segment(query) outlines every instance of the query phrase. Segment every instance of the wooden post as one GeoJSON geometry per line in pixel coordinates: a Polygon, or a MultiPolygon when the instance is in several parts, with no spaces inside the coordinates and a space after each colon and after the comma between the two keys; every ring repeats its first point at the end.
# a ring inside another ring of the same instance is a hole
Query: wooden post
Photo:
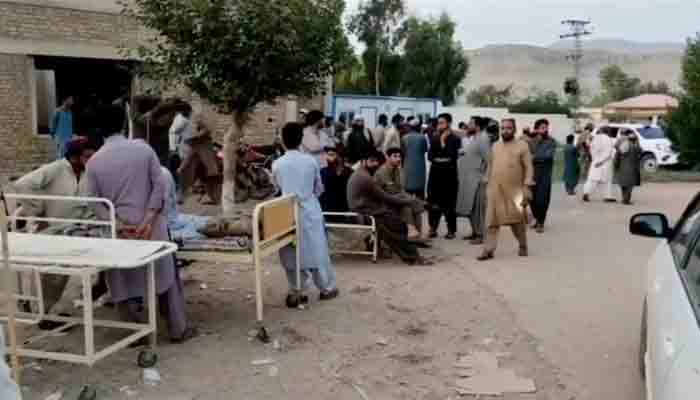
{"type": "Polygon", "coordinates": [[[8,227],[7,211],[4,200],[4,194],[0,191],[0,200],[2,200],[2,210],[0,210],[0,235],[2,243],[2,270],[0,275],[4,284],[2,289],[5,295],[8,318],[8,334],[10,347],[11,361],[11,366],[14,378],[19,386],[20,376],[19,360],[17,350],[17,339],[15,313],[16,311],[16,302],[14,298],[15,285],[14,284],[14,277],[10,268],[9,256],[8,227]]]}

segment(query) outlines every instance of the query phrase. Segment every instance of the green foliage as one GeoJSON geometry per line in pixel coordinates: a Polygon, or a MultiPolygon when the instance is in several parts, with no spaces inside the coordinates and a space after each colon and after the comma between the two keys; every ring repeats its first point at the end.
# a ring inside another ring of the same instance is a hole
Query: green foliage
{"type": "Polygon", "coordinates": [[[439,19],[423,20],[413,17],[407,20],[402,31],[402,35],[405,39],[404,46],[403,89],[409,96],[418,97],[440,98],[445,106],[455,103],[457,96],[461,95],[464,89],[461,85],[469,69],[469,62],[460,43],[454,40],[455,24],[446,14],[442,14],[439,19]]]}
{"type": "Polygon", "coordinates": [[[371,92],[371,85],[364,63],[356,57],[354,57],[351,63],[343,65],[341,69],[339,69],[334,78],[334,88],[337,93],[352,94],[367,94],[371,92]]]}
{"type": "Polygon", "coordinates": [[[671,94],[671,90],[667,83],[663,81],[659,81],[656,83],[650,81],[640,85],[639,90],[639,94],[671,94]]]}
{"type": "Polygon", "coordinates": [[[679,107],[668,115],[668,133],[670,138],[678,148],[681,154],[681,161],[694,166],[700,164],[700,97],[683,96],[679,101],[679,107]]]}
{"type": "Polygon", "coordinates": [[[402,57],[398,54],[375,48],[367,48],[362,55],[362,61],[365,66],[368,81],[372,83],[369,93],[376,92],[376,80],[375,76],[379,71],[379,80],[380,94],[386,96],[393,96],[398,95],[401,89],[402,79],[402,70],[403,66],[402,57]],[[378,72],[377,65],[378,59],[381,64],[378,72]],[[377,58],[377,52],[381,53],[377,58]]]}
{"type": "Polygon", "coordinates": [[[512,94],[512,84],[504,88],[500,89],[491,84],[490,84],[480,86],[480,87],[469,92],[467,96],[467,102],[476,107],[506,107],[508,104],[512,94]]]}
{"type": "Polygon", "coordinates": [[[325,80],[342,61],[347,60],[350,49],[341,21],[344,5],[344,0],[128,0],[123,3],[124,13],[155,34],[148,43],[135,50],[144,63],[143,74],[169,84],[184,84],[203,98],[229,112],[248,114],[258,103],[275,101],[279,96],[294,95],[310,97],[324,84],[325,80]]]}
{"type": "Polygon", "coordinates": [[[602,69],[599,74],[604,98],[611,102],[623,100],[627,98],[638,96],[641,83],[640,78],[628,76],[618,65],[611,65],[602,69]]]}
{"type": "Polygon", "coordinates": [[[511,113],[538,114],[563,114],[570,115],[571,111],[568,106],[560,102],[558,94],[552,91],[548,91],[534,96],[530,96],[520,101],[510,105],[508,108],[511,113]]]}
{"type": "Polygon", "coordinates": [[[687,42],[686,52],[683,58],[681,86],[685,91],[687,95],[696,98],[700,98],[700,33],[698,33],[695,38],[689,38],[687,42]]]}

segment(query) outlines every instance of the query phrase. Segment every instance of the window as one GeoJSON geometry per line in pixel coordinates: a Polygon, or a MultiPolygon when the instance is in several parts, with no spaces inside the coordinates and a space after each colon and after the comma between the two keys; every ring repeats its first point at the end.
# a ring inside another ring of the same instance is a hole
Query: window
{"type": "Polygon", "coordinates": [[[662,139],[666,138],[666,136],[664,132],[661,128],[657,127],[652,127],[648,126],[638,129],[638,130],[641,136],[645,139],[662,139]]]}
{"type": "Polygon", "coordinates": [[[700,196],[698,196],[692,201],[675,230],[674,236],[670,243],[671,250],[677,265],[683,265],[689,246],[691,245],[700,225],[700,196]]]}
{"type": "Polygon", "coordinates": [[[690,300],[697,315],[700,316],[700,241],[696,241],[695,245],[689,255],[686,267],[681,273],[681,275],[686,286],[690,300]]]}

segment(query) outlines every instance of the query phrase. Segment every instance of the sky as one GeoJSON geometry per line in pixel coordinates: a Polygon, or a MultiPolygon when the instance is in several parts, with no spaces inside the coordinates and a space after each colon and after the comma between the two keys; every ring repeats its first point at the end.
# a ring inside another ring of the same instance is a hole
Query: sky
{"type": "MultiPolygon", "coordinates": [[[[527,44],[547,46],[558,40],[561,33],[565,33],[566,27],[560,24],[562,19],[590,19],[594,38],[607,39],[613,38],[644,42],[684,42],[686,38],[700,31],[700,0],[404,0],[410,14],[424,17],[447,12],[453,20],[457,21],[457,37],[466,49],[475,49],[491,44],[527,44]]],[[[346,0],[348,12],[355,12],[361,0],[346,0]]]]}

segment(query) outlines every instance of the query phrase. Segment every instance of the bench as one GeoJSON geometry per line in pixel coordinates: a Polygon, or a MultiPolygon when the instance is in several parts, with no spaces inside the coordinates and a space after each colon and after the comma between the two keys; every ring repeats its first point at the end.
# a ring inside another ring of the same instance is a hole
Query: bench
{"type": "Polygon", "coordinates": [[[326,228],[336,230],[361,231],[369,233],[372,240],[372,251],[335,250],[331,250],[336,254],[368,255],[372,257],[372,262],[376,264],[378,256],[379,245],[375,217],[369,216],[365,216],[357,213],[349,212],[324,212],[324,217],[346,217],[346,219],[355,219],[357,223],[347,222],[339,223],[333,222],[326,222],[326,228]]]}

